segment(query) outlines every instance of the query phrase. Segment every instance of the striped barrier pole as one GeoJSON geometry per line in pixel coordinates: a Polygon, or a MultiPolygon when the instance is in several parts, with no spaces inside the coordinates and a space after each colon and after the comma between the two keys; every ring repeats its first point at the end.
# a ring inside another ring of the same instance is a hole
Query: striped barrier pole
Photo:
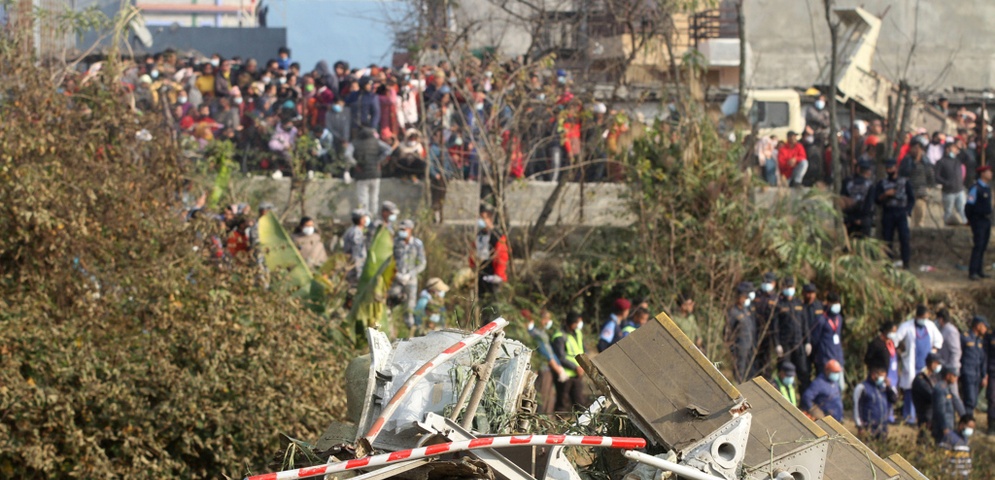
{"type": "Polygon", "coordinates": [[[356,454],[361,457],[372,451],[372,443],[381,432],[387,420],[396,410],[416,384],[435,368],[449,360],[471,346],[479,342],[489,335],[502,329],[510,323],[505,319],[499,317],[448,348],[431,360],[423,365],[412,375],[406,381],[383,408],[380,414],[369,430],[360,441],[356,454]]]}
{"type": "Polygon", "coordinates": [[[383,466],[398,462],[414,460],[446,454],[481,449],[497,449],[518,446],[581,446],[623,449],[641,449],[646,447],[646,440],[642,438],[589,436],[545,435],[527,435],[521,436],[492,437],[431,445],[414,449],[398,451],[335,463],[246,477],[246,480],[291,480],[336,473],[357,469],[383,466]]]}

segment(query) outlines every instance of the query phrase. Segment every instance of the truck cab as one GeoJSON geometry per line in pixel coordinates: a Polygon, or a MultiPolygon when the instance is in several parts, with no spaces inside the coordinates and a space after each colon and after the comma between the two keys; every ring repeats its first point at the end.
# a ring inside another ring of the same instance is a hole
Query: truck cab
{"type": "MultiPolygon", "coordinates": [[[[752,89],[746,91],[745,109],[747,113],[748,125],[736,126],[742,135],[749,134],[752,127],[756,127],[758,135],[765,136],[775,135],[779,139],[785,139],[789,130],[801,134],[805,126],[805,121],[799,93],[791,89],[752,89]]],[[[730,117],[735,116],[739,108],[739,94],[731,94],[724,101],[721,108],[723,115],[730,117]]]]}

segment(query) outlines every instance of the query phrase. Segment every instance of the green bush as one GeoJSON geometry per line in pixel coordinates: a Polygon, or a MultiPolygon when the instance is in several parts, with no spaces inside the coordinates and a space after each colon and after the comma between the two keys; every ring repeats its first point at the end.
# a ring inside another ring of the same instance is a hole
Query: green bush
{"type": "Polygon", "coordinates": [[[210,257],[212,236],[222,233],[213,220],[184,223],[179,200],[187,166],[159,115],[139,116],[128,107],[114,64],[105,65],[105,76],[88,82],[70,97],[58,93],[52,79],[60,73],[37,68],[29,56],[19,57],[3,44],[0,75],[6,88],[0,98],[0,287],[0,478],[200,478],[237,477],[274,467],[269,462],[280,450],[280,432],[298,438],[316,438],[332,419],[346,415],[339,375],[350,352],[334,344],[331,327],[290,297],[258,288],[254,264],[248,257],[222,261],[210,257]],[[135,138],[142,128],[152,134],[151,142],[135,138]]]}

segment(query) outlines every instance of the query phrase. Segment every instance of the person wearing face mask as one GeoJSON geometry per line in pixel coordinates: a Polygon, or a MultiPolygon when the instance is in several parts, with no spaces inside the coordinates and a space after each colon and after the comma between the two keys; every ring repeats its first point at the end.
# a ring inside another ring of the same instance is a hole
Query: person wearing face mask
{"type": "Polygon", "coordinates": [[[916,375],[911,387],[911,398],[918,416],[917,426],[919,430],[918,441],[924,444],[928,444],[928,437],[932,430],[931,426],[933,415],[933,392],[943,366],[938,355],[930,354],[926,360],[926,366],[916,375]]]}
{"type": "Polygon", "coordinates": [[[908,218],[911,214],[914,204],[915,198],[912,186],[907,179],[898,175],[897,162],[893,159],[889,159],[884,163],[888,176],[877,183],[875,187],[873,196],[876,202],[883,206],[882,219],[882,239],[888,244],[890,257],[894,260],[897,258],[892,243],[896,229],[898,233],[901,248],[900,253],[900,260],[895,262],[896,268],[910,268],[910,234],[908,218]]]}
{"type": "Polygon", "coordinates": [[[945,451],[950,476],[954,478],[969,478],[972,470],[972,462],[969,441],[973,435],[976,427],[976,422],[973,415],[963,415],[958,422],[956,430],[953,429],[945,435],[938,446],[945,451]]]}
{"type": "Polygon", "coordinates": [[[856,387],[853,394],[854,402],[854,419],[860,435],[867,435],[879,440],[886,439],[888,432],[888,424],[890,413],[890,406],[897,401],[896,395],[888,383],[886,371],[877,367],[869,372],[867,379],[856,387]]]}
{"type": "Polygon", "coordinates": [[[539,394],[537,413],[548,415],[554,413],[556,404],[556,391],[554,386],[556,382],[566,382],[569,378],[559,361],[550,342],[550,335],[553,331],[552,313],[543,308],[539,315],[538,325],[531,317],[531,312],[523,311],[527,319],[526,327],[536,346],[536,352],[540,355],[542,362],[537,375],[536,388],[539,394]]]}
{"type": "Polygon", "coordinates": [[[966,217],[971,227],[973,245],[969,265],[969,277],[972,281],[989,277],[984,272],[984,257],[991,235],[992,194],[990,185],[993,175],[991,167],[986,165],[977,168],[978,180],[970,189],[967,196],[965,209],[966,217]]]}
{"type": "Polygon", "coordinates": [[[438,277],[429,278],[425,284],[425,288],[419,293],[415,309],[415,323],[420,326],[422,331],[427,332],[446,325],[446,310],[445,301],[446,293],[451,289],[438,277]]]}
{"type": "Polygon", "coordinates": [[[319,234],[316,229],[315,223],[311,217],[302,217],[297,227],[291,236],[294,244],[300,252],[308,267],[314,270],[318,269],[324,264],[327,259],[327,252],[319,234]]]}
{"type": "Polygon", "coordinates": [[[344,232],[342,240],[342,249],[349,259],[349,265],[346,274],[346,280],[352,287],[356,286],[367,257],[366,228],[369,225],[370,219],[369,213],[362,209],[354,209],[351,214],[352,225],[344,232]]]}
{"type": "Polygon", "coordinates": [[[778,358],[790,360],[796,367],[800,384],[807,385],[810,376],[805,345],[809,344],[809,330],[805,322],[804,307],[796,296],[795,282],[793,277],[788,277],[783,280],[781,292],[775,311],[775,352],[778,358]]]}
{"type": "Polygon", "coordinates": [[[481,299],[491,297],[497,293],[503,283],[507,281],[507,266],[510,256],[506,236],[498,230],[495,224],[495,214],[493,208],[485,205],[481,207],[477,224],[478,230],[470,259],[470,267],[477,272],[478,295],[481,299]]]}
{"type": "MultiPolygon", "coordinates": [[[[809,282],[803,285],[802,290],[803,318],[804,316],[803,328],[805,328],[809,337],[803,346],[806,358],[808,359],[808,372],[817,371],[817,373],[821,373],[818,366],[814,364],[812,340],[811,335],[816,325],[818,319],[825,313],[825,309],[818,297],[817,287],[813,283],[809,282]]],[[[803,392],[811,381],[809,375],[800,379],[800,387],[803,392]]]]}
{"type": "Polygon", "coordinates": [[[911,396],[911,388],[914,375],[925,367],[927,355],[938,352],[943,345],[943,336],[933,321],[929,319],[929,309],[924,305],[918,305],[915,312],[915,317],[900,324],[898,329],[896,345],[901,353],[899,387],[904,391],[903,416],[908,424],[913,425],[917,423],[917,418],[911,396]]]}
{"type": "Polygon", "coordinates": [[[772,272],[765,272],[760,287],[752,304],[754,318],[756,322],[756,357],[754,361],[753,370],[757,375],[768,377],[772,374],[771,370],[774,363],[771,358],[774,349],[775,315],[779,294],[777,290],[777,276],[772,272]]]}
{"type": "Polygon", "coordinates": [[[772,380],[772,385],[778,390],[780,394],[794,406],[798,407],[798,396],[796,384],[796,367],[789,361],[782,361],[778,367],[778,374],[772,380]]]}
{"type": "Polygon", "coordinates": [[[806,127],[811,128],[816,138],[820,143],[824,143],[830,128],[830,121],[829,112],[826,108],[826,96],[820,94],[811,106],[806,107],[805,112],[806,127]]]}
{"type": "Polygon", "coordinates": [[[842,368],[836,360],[830,360],[824,367],[824,373],[819,375],[803,393],[801,401],[800,409],[814,419],[821,418],[821,415],[817,415],[816,408],[824,414],[831,416],[838,421],[843,422],[843,406],[841,392],[839,384],[842,374],[842,368]]]}
{"type": "Polygon", "coordinates": [[[972,414],[977,405],[979,392],[987,386],[988,380],[986,356],[984,340],[989,328],[987,318],[977,315],[972,318],[970,330],[961,336],[960,340],[961,352],[960,364],[961,372],[959,388],[960,397],[963,401],[966,412],[972,414]]]}
{"type": "Polygon", "coordinates": [[[623,298],[619,298],[613,301],[611,312],[608,318],[602,325],[597,346],[598,353],[602,352],[619,341],[622,337],[622,333],[623,323],[628,316],[631,308],[631,302],[623,298]]]}
{"type": "Polygon", "coordinates": [[[737,383],[743,383],[753,377],[752,365],[754,360],[755,350],[756,324],[751,307],[750,293],[755,289],[751,282],[742,282],[736,288],[735,302],[727,311],[727,321],[724,334],[725,342],[731,353],[733,365],[733,375],[737,383]]]}
{"type": "MultiPolygon", "coordinates": [[[[812,357],[817,374],[822,374],[824,366],[831,360],[836,360],[841,366],[845,366],[843,349],[844,319],[840,297],[836,292],[830,292],[827,296],[828,307],[816,320],[811,332],[812,357]]],[[[840,382],[841,389],[845,389],[842,372],[840,382]]]]}
{"type": "Polygon", "coordinates": [[[959,397],[954,394],[959,373],[956,369],[943,367],[939,375],[940,379],[936,383],[933,390],[933,408],[931,424],[933,439],[939,443],[950,432],[956,428],[955,415],[964,415],[964,409],[959,397]]]}
{"type": "Polygon", "coordinates": [[[398,226],[393,253],[396,266],[391,296],[403,298],[406,304],[404,320],[409,329],[416,327],[414,313],[417,302],[418,288],[418,276],[426,269],[427,265],[423,242],[413,236],[414,222],[409,219],[404,219],[398,226]]]}
{"type": "Polygon", "coordinates": [[[935,177],[937,182],[942,188],[942,199],[944,211],[944,224],[949,225],[965,225],[965,210],[966,196],[964,185],[964,169],[958,157],[959,149],[956,143],[950,142],[945,145],[944,155],[937,163],[935,167],[935,177]]]}
{"type": "Polygon", "coordinates": [[[576,361],[576,357],[584,353],[583,329],[584,323],[580,314],[570,311],[564,321],[561,329],[554,333],[551,338],[552,346],[559,363],[565,371],[565,381],[556,380],[555,387],[557,400],[554,410],[558,412],[570,412],[577,408],[585,408],[588,404],[585,393],[585,384],[583,378],[585,371],[576,361]]]}
{"type": "Polygon", "coordinates": [[[851,238],[870,238],[874,214],[874,204],[870,194],[874,185],[873,178],[873,163],[866,161],[859,161],[857,167],[857,173],[844,181],[841,196],[844,200],[844,222],[848,233],[851,238]]]}

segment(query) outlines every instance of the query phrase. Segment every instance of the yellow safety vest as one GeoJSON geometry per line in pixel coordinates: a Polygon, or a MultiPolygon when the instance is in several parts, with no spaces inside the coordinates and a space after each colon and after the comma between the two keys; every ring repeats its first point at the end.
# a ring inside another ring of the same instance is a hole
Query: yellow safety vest
{"type": "MultiPolygon", "coordinates": [[[[576,333],[569,335],[565,335],[562,331],[558,331],[551,337],[551,343],[560,337],[565,336],[565,352],[567,358],[576,362],[575,358],[576,356],[584,353],[583,344],[583,335],[581,331],[577,331],[576,333]]],[[[577,372],[565,365],[563,367],[565,372],[568,377],[577,377],[577,372]]]]}
{"type": "Polygon", "coordinates": [[[782,396],[788,400],[791,404],[797,407],[798,406],[797,395],[797,391],[795,386],[793,385],[789,387],[783,384],[779,378],[775,377],[774,382],[782,396]]]}

